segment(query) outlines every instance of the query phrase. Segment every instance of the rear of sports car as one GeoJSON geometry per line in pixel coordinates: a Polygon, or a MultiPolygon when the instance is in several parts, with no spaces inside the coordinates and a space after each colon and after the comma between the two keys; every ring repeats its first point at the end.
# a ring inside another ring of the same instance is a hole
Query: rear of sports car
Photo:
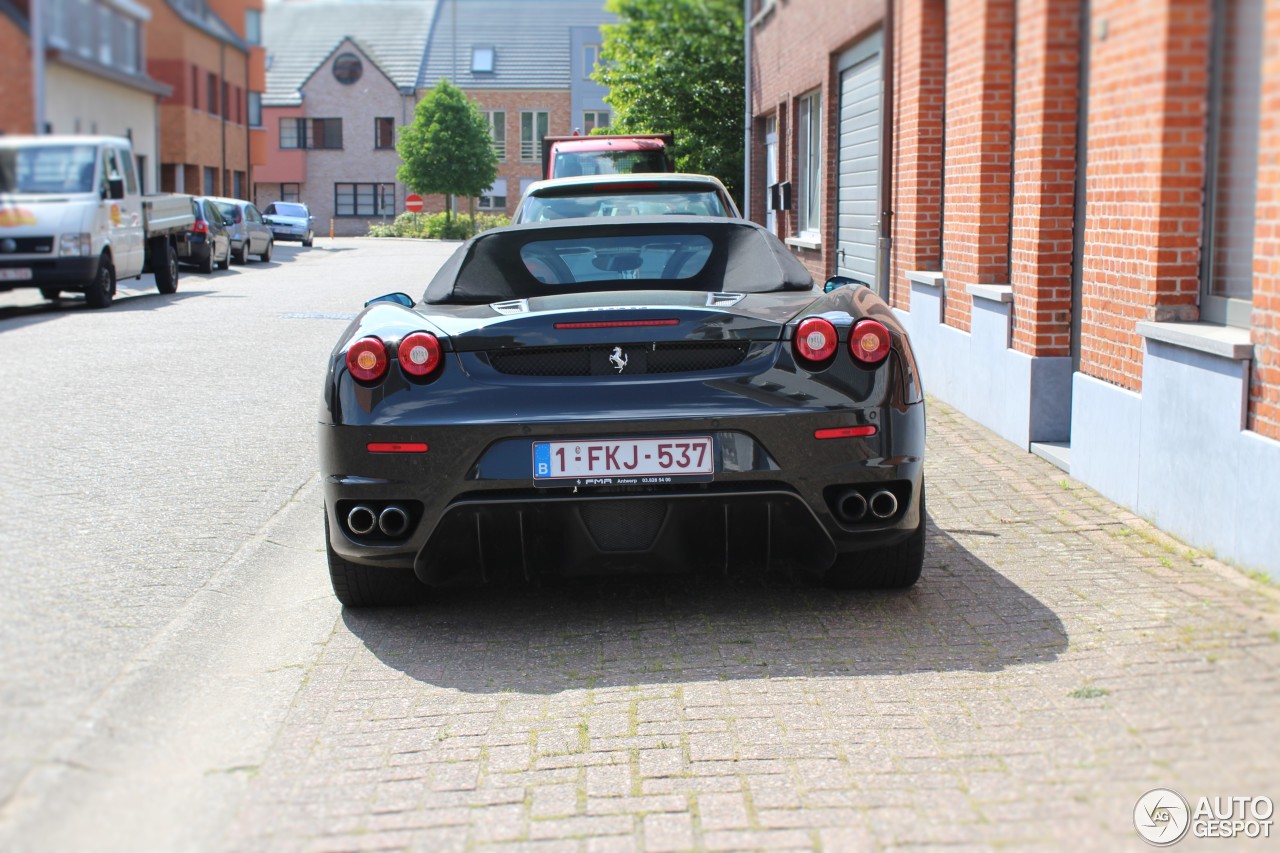
{"type": "MultiPolygon", "coordinates": [[[[376,301],[353,323],[331,358],[320,438],[331,576],[337,596],[349,606],[393,602],[420,587],[541,577],[656,572],[809,572],[839,586],[890,587],[914,584],[923,558],[924,401],[907,337],[885,304],[864,287],[743,292],[689,288],[640,289],[645,282],[628,279],[622,290],[581,289],[494,302],[446,301],[411,306],[376,301]]],[[[596,267],[631,266],[614,258],[596,267]]]]}

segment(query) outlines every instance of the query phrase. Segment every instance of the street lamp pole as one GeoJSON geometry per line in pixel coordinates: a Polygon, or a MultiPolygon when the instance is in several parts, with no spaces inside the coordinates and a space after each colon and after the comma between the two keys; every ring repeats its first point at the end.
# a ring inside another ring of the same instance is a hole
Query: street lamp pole
{"type": "Polygon", "coordinates": [[[33,89],[33,103],[34,133],[38,135],[45,133],[45,58],[43,6],[42,0],[30,0],[29,10],[30,14],[29,28],[32,57],[33,89]]]}

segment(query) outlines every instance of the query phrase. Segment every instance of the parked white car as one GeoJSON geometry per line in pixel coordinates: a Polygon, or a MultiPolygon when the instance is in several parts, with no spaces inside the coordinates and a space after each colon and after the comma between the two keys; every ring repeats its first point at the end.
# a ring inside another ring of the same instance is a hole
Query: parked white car
{"type": "Polygon", "coordinates": [[[83,292],[89,307],[100,308],[110,305],[119,279],[137,278],[147,271],[154,271],[157,289],[162,293],[174,293],[178,282],[177,240],[193,222],[190,196],[173,194],[141,195],[130,141],[123,138],[96,136],[48,136],[0,136],[0,290],[37,286],[46,298],[55,299],[64,291],[83,292]]]}
{"type": "Polygon", "coordinates": [[[603,216],[682,215],[740,218],[740,214],[723,183],[713,176],[683,173],[635,173],[557,178],[534,182],[528,187],[512,220],[512,224],[570,218],[591,218],[603,216]]]}

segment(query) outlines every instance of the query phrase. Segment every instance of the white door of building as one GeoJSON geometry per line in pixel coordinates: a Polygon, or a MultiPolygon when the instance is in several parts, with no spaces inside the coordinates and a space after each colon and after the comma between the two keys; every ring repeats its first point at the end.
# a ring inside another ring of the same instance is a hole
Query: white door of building
{"type": "Polygon", "coordinates": [[[882,36],[877,33],[849,49],[839,59],[840,74],[837,241],[837,272],[877,288],[877,253],[879,208],[882,77],[881,72],[882,36]]]}

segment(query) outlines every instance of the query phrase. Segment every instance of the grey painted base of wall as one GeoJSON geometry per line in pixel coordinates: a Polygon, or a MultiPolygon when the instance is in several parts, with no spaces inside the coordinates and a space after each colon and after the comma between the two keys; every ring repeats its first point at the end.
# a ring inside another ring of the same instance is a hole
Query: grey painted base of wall
{"type": "Polygon", "coordinates": [[[1261,570],[1280,581],[1280,443],[1242,428],[1249,364],[1147,339],[1143,365],[1143,393],[1136,394],[1080,373],[1075,374],[1071,475],[1185,541],[1245,567],[1261,570]]]}
{"type": "Polygon", "coordinates": [[[1280,443],[1243,429],[1249,364],[1147,338],[1141,395],[1071,370],[1069,358],[1033,358],[1009,349],[1009,303],[974,298],[970,333],[943,324],[945,288],[913,281],[911,311],[894,310],[910,334],[926,391],[1025,449],[1033,442],[1070,441],[1070,475],[1185,541],[1245,567],[1262,570],[1280,581],[1280,443]]]}
{"type": "Polygon", "coordinates": [[[942,323],[945,288],[913,283],[910,312],[896,312],[907,328],[919,362],[926,390],[1019,446],[1029,448],[1032,442],[1068,441],[1070,433],[1071,392],[1071,363],[1068,357],[1032,357],[1010,348],[1010,303],[974,298],[969,334],[942,323]]]}

